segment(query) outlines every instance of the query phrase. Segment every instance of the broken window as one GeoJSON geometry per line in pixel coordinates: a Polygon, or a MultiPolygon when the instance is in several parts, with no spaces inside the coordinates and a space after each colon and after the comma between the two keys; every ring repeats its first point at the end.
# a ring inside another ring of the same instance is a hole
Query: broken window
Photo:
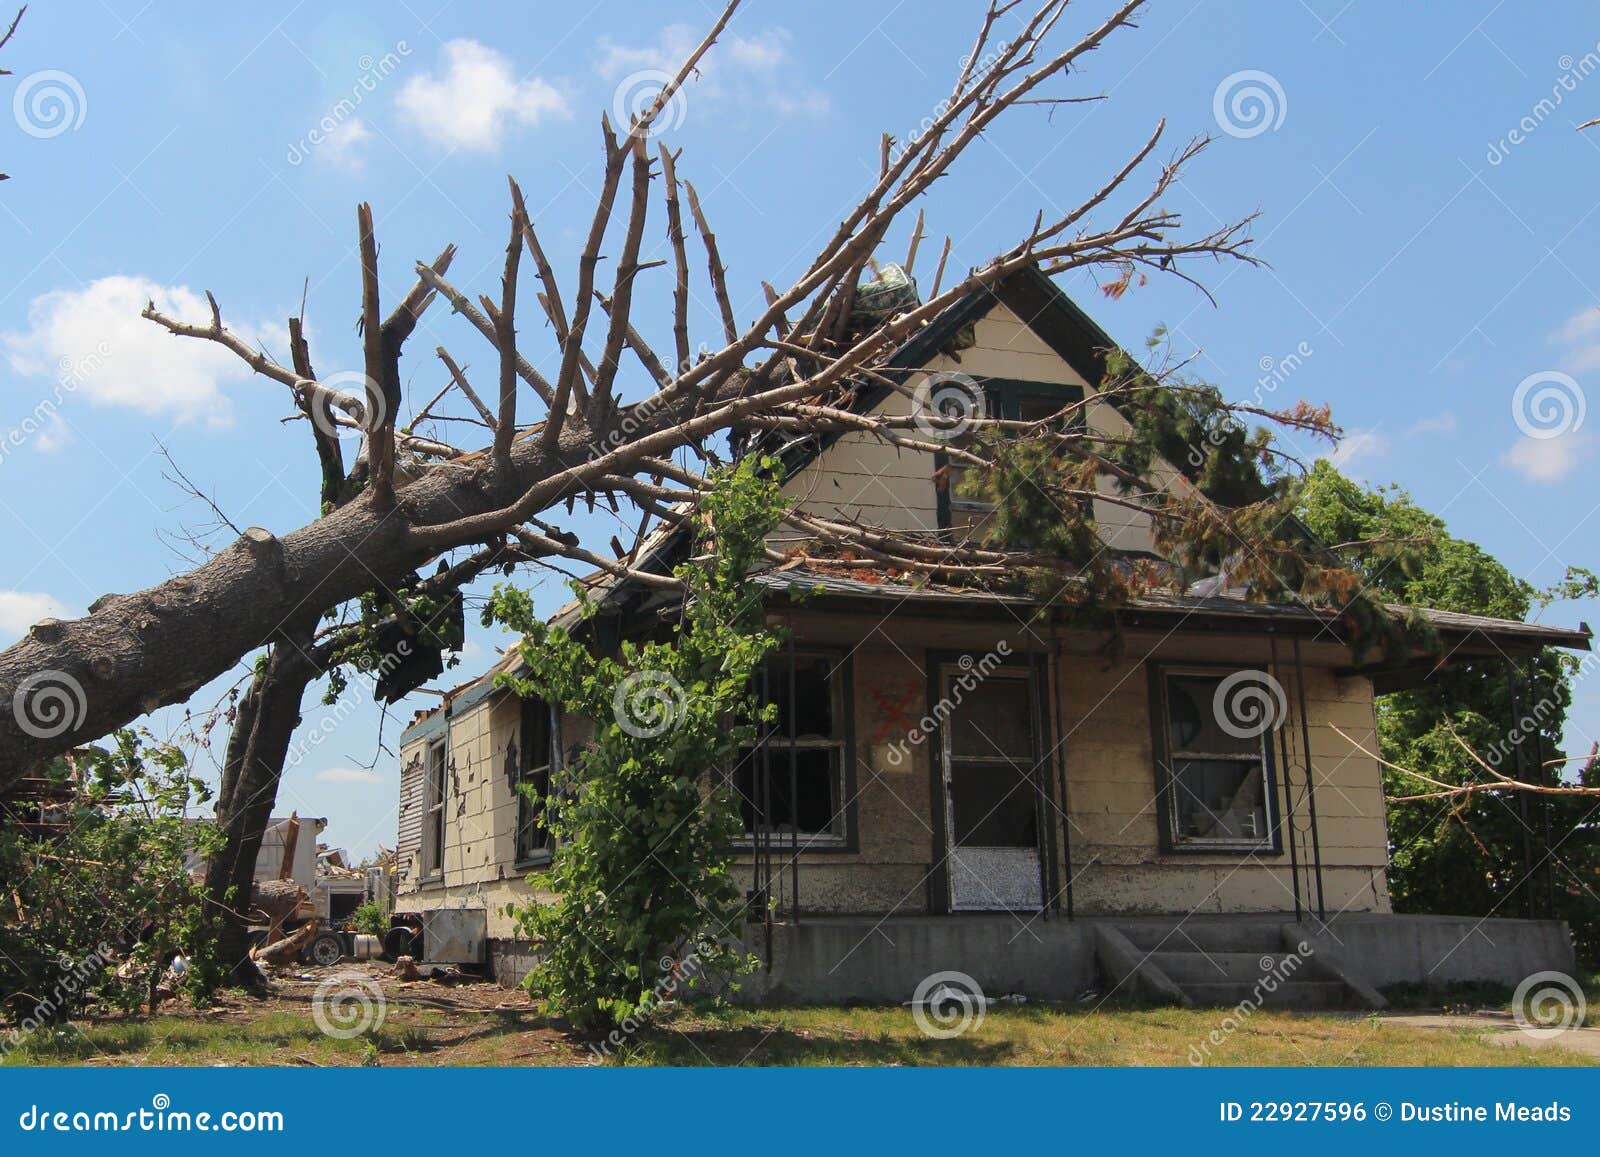
{"type": "MultiPolygon", "coordinates": [[[[975,537],[994,508],[994,504],[962,494],[963,481],[971,468],[956,459],[943,464],[944,473],[943,484],[946,489],[949,527],[963,533],[963,537],[975,537]]],[[[987,383],[980,383],[967,379],[981,390],[980,399],[966,399],[965,404],[972,405],[974,401],[982,401],[982,413],[971,416],[994,418],[1002,417],[995,389],[987,383]]],[[[949,440],[954,447],[961,447],[971,439],[957,435],[949,440]]],[[[961,414],[946,406],[944,410],[946,416],[959,420],[961,414]]]]}
{"type": "MultiPolygon", "coordinates": [[[[1012,421],[1040,422],[1051,418],[1084,396],[1080,387],[1070,385],[1003,379],[983,379],[961,378],[967,390],[975,386],[980,390],[984,417],[1012,421]]],[[[960,494],[962,481],[970,467],[940,455],[935,467],[944,471],[939,482],[947,499],[947,525],[964,540],[977,538],[994,509],[994,504],[960,494]]],[[[954,399],[955,404],[973,405],[973,401],[948,392],[932,395],[939,399],[954,399]]],[[[946,416],[958,420],[962,415],[948,404],[943,407],[946,416]]],[[[1072,417],[1072,426],[1082,428],[1082,415],[1080,410],[1072,417]]],[[[961,446],[966,439],[958,435],[949,439],[952,445],[961,446]]]]}
{"type": "Polygon", "coordinates": [[[550,835],[546,822],[548,799],[550,795],[554,747],[551,706],[541,700],[530,698],[521,700],[520,749],[518,753],[517,814],[515,857],[518,864],[529,862],[550,848],[550,835]]]}
{"type": "Polygon", "coordinates": [[[428,746],[425,776],[425,802],[421,854],[422,876],[442,874],[445,831],[445,810],[444,805],[447,770],[447,742],[442,739],[428,746]]]}
{"type": "Polygon", "coordinates": [[[761,744],[741,751],[733,779],[748,840],[760,830],[792,844],[842,843],[846,837],[845,774],[848,766],[844,661],[839,655],[796,653],[791,667],[789,655],[780,655],[770,663],[762,680],[763,693],[777,708],[777,720],[765,728],[761,744]]]}
{"type": "Polygon", "coordinates": [[[1243,736],[1223,726],[1216,705],[1218,689],[1231,672],[1166,670],[1161,678],[1165,748],[1161,770],[1165,783],[1167,837],[1171,848],[1253,852],[1277,850],[1269,731],[1243,736]]]}

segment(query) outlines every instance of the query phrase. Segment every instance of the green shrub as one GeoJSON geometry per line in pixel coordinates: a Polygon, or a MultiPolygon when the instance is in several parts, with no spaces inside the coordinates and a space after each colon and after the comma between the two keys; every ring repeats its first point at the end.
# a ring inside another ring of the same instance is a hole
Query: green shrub
{"type": "Polygon", "coordinates": [[[618,658],[598,657],[563,630],[546,628],[525,591],[500,586],[484,615],[520,632],[527,677],[498,676],[496,681],[523,696],[539,696],[594,722],[594,738],[575,760],[545,809],[556,841],[552,864],[537,882],[558,900],[509,907],[520,931],[541,942],[542,960],[527,982],[553,1012],[589,1029],[642,1021],[677,987],[730,978],[752,964],[737,944],[746,910],[729,852],[743,827],[722,773],[753,740],[759,711],[751,681],[777,642],[762,626],[760,595],[745,579],[785,507],[777,485],[767,477],[777,463],[746,461],[718,473],[703,505],[704,523],[692,560],[674,572],[685,586],[683,614],[669,641],[623,642],[618,658]]]}

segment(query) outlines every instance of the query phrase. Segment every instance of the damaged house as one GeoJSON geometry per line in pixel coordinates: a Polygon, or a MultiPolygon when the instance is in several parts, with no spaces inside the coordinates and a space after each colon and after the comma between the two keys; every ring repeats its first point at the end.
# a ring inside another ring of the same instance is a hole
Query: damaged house
{"type": "MultiPolygon", "coordinates": [[[[904,1000],[931,973],[962,971],[987,991],[1061,998],[1124,984],[1185,1002],[1233,1003],[1271,959],[1309,948],[1311,957],[1273,998],[1288,1004],[1377,1004],[1379,987],[1404,981],[1492,980],[1513,984],[1537,969],[1573,967],[1567,928],[1545,916],[1534,870],[1519,913],[1493,919],[1393,915],[1385,879],[1390,852],[1376,733],[1376,698],[1423,679],[1440,664],[1488,657],[1518,665],[1546,646],[1588,649],[1590,633],[1423,609],[1442,644],[1439,653],[1361,660],[1337,617],[1296,605],[1247,602],[1219,582],[1182,596],[1144,597],[1116,611],[1115,639],[1031,598],[920,584],[882,575],[814,573],[796,564],[751,576],[766,593],[769,621],[789,634],[762,681],[779,721],[730,773],[745,825],[736,860],[752,900],[748,942],[766,964],[743,991],[773,1000],[904,1000]]],[[[490,671],[451,692],[403,733],[396,909],[466,940],[502,979],[515,980],[532,959],[503,908],[530,895],[552,853],[542,814],[516,788],[527,781],[545,794],[588,734],[590,723],[493,687],[493,676],[519,661],[513,649],[490,671]]],[[[991,414],[1025,420],[1094,396],[1112,340],[1044,275],[1028,269],[953,306],[896,351],[888,366],[911,384],[954,373],[977,385],[991,414]]],[[[960,534],[984,520],[985,508],[957,496],[940,455],[890,447],[866,434],[817,435],[782,447],[789,495],[805,509],[899,529],[960,534]]],[[[610,579],[595,587],[603,612],[585,625],[597,648],[658,630],[674,596],[610,579]]],[[[1152,528],[1136,513],[1109,503],[1094,513],[1106,548],[1136,558],[1153,552],[1152,528]]],[[[913,406],[905,394],[868,383],[855,396],[861,410],[913,406]]],[[[661,532],[649,562],[666,572],[688,546],[682,533],[661,532]]],[[[1115,430],[1124,416],[1107,403],[1088,408],[1090,424],[1115,430]]]]}

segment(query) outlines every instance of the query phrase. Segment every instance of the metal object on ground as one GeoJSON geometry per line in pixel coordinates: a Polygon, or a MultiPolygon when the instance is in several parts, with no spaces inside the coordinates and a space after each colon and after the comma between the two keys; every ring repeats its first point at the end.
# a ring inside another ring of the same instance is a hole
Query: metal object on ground
{"type": "Polygon", "coordinates": [[[482,908],[472,909],[439,909],[422,913],[423,934],[422,959],[430,963],[479,964],[486,960],[487,934],[487,910],[482,908]]]}

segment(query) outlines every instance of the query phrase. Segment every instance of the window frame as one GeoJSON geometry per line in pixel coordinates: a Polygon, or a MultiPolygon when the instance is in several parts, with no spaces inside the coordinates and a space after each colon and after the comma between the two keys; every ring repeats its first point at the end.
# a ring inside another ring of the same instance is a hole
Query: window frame
{"type": "MultiPolygon", "coordinates": [[[[858,848],[856,793],[853,670],[853,653],[842,648],[795,645],[793,656],[796,666],[806,659],[825,659],[831,667],[830,683],[838,738],[820,741],[796,736],[796,750],[824,750],[837,747],[839,751],[838,779],[839,807],[836,813],[843,827],[843,833],[811,834],[774,830],[769,833],[771,846],[775,849],[825,853],[857,852],[858,848]]],[[[772,754],[771,775],[788,774],[784,765],[790,745],[786,735],[775,729],[764,742],[772,754]]],[[[755,831],[744,831],[734,840],[733,849],[737,854],[750,854],[764,846],[755,831]]],[[[738,787],[739,759],[729,771],[726,783],[742,813],[742,802],[738,787]]],[[[786,647],[767,660],[770,665],[788,664],[791,654],[786,647]]],[[[764,743],[759,741],[747,750],[750,757],[759,759],[764,743]]],[[[761,769],[752,771],[752,784],[761,769]]]]}
{"type": "Polygon", "coordinates": [[[429,741],[424,751],[424,790],[421,845],[423,860],[420,877],[423,882],[442,880],[444,875],[447,785],[449,773],[449,737],[447,731],[445,736],[429,741]],[[429,838],[432,834],[431,849],[429,838]]]}
{"type": "Polygon", "coordinates": [[[512,789],[515,796],[516,810],[513,831],[513,869],[529,869],[548,866],[553,859],[554,839],[545,820],[548,815],[553,797],[559,745],[554,705],[539,699],[520,699],[519,703],[517,780],[512,789]],[[541,843],[529,849],[529,855],[522,856],[521,838],[524,828],[530,821],[526,816],[534,807],[520,789],[520,785],[535,781],[538,772],[543,772],[545,779],[545,801],[531,821],[539,823],[543,833],[541,843]],[[541,710],[545,713],[545,763],[534,763],[529,748],[529,712],[541,710]]]}
{"type": "MultiPolygon", "coordinates": [[[[1060,403],[1057,409],[1085,400],[1086,390],[1081,385],[978,375],[967,375],[983,392],[986,416],[1003,420],[1019,420],[1023,401],[1040,399],[1060,403]]],[[[944,470],[945,485],[936,485],[936,519],[939,530],[968,529],[955,527],[952,514],[957,511],[982,515],[993,511],[994,504],[958,497],[954,494],[956,481],[952,474],[949,456],[940,450],[933,454],[935,475],[944,470]]],[[[940,371],[926,371],[929,377],[934,376],[940,371]]]]}
{"type": "MultiPolygon", "coordinates": [[[[1275,856],[1284,855],[1283,833],[1284,811],[1278,787],[1276,760],[1272,739],[1278,729],[1270,729],[1261,735],[1261,762],[1267,833],[1260,841],[1182,837],[1176,830],[1178,812],[1175,799],[1176,781],[1172,766],[1171,716],[1168,707],[1168,676],[1183,675],[1221,679],[1239,671],[1266,671],[1260,664],[1182,662],[1150,664],[1149,704],[1160,851],[1164,854],[1181,855],[1275,856]]],[[[1213,753],[1212,758],[1243,760],[1247,757],[1234,753],[1213,753]]],[[[1203,753],[1188,753],[1191,758],[1203,753]]]]}

